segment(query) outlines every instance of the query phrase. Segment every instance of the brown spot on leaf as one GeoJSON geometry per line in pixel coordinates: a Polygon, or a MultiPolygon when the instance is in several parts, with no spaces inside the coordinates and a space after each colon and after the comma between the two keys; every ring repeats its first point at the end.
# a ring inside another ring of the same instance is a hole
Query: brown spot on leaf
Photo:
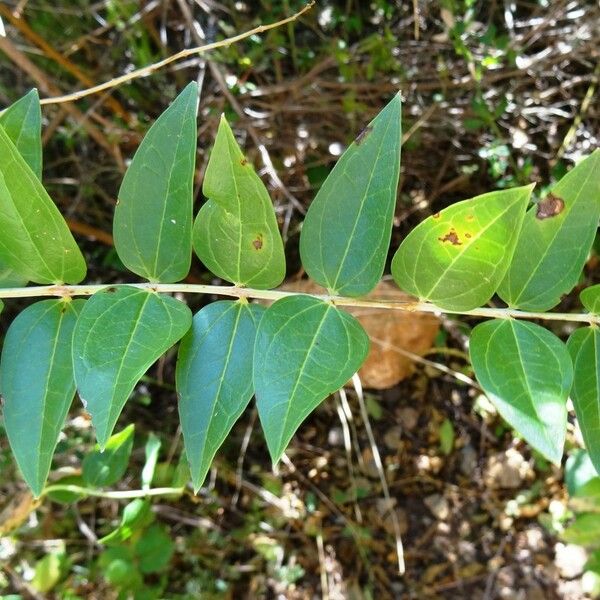
{"type": "Polygon", "coordinates": [[[541,220],[556,216],[564,210],[565,205],[563,200],[559,197],[551,193],[538,203],[536,211],[536,217],[541,220]]]}
{"type": "Polygon", "coordinates": [[[465,238],[469,239],[473,236],[469,233],[465,233],[465,238]]]}
{"type": "Polygon", "coordinates": [[[471,222],[469,221],[473,221],[474,217],[474,215],[472,214],[470,214],[465,217],[465,220],[471,222]]]}
{"type": "Polygon", "coordinates": [[[460,241],[457,232],[453,229],[452,229],[443,237],[438,238],[438,240],[444,243],[444,242],[448,242],[455,246],[463,245],[460,241]]]}
{"type": "Polygon", "coordinates": [[[253,247],[257,250],[261,250],[263,246],[263,238],[262,234],[258,234],[252,243],[253,247]]]}
{"type": "Polygon", "coordinates": [[[117,289],[116,287],[109,287],[105,289],[106,294],[107,293],[114,293],[118,290],[117,289]]]}
{"type": "Polygon", "coordinates": [[[437,219],[440,217],[440,212],[436,212],[436,213],[432,215],[432,218],[437,219]]]}
{"type": "Polygon", "coordinates": [[[247,165],[248,162],[246,158],[244,156],[239,163],[243,166],[247,165]]]}
{"type": "Polygon", "coordinates": [[[359,133],[355,140],[356,145],[360,145],[369,135],[373,129],[373,127],[371,126],[367,126],[359,133]]]}

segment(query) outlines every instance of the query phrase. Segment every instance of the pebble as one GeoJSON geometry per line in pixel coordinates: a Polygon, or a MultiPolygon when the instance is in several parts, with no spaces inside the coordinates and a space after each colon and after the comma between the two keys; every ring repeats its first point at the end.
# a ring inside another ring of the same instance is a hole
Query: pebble
{"type": "Polygon", "coordinates": [[[450,515],[450,509],[448,501],[442,495],[438,494],[433,494],[424,498],[424,502],[427,507],[434,516],[439,520],[446,520],[450,515]]]}

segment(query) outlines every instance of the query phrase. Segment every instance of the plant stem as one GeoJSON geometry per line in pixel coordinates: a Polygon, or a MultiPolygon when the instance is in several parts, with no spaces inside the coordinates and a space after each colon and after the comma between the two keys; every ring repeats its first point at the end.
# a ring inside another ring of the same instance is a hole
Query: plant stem
{"type": "Polygon", "coordinates": [[[67,492],[89,496],[111,499],[128,499],[141,498],[153,496],[182,495],[185,488],[180,487],[176,488],[171,488],[167,487],[144,490],[106,491],[74,485],[64,484],[65,485],[58,484],[47,486],[42,492],[40,497],[44,497],[53,492],[67,492]]]}
{"type": "MultiPolygon", "coordinates": [[[[513,318],[579,322],[600,325],[600,316],[589,313],[530,312],[509,308],[498,308],[482,307],[467,311],[456,311],[446,310],[428,302],[414,301],[393,301],[375,298],[364,299],[322,294],[306,294],[338,306],[399,310],[407,312],[422,312],[438,314],[456,314],[486,318],[513,318]]],[[[301,294],[301,292],[274,290],[260,290],[235,286],[187,284],[132,283],[118,285],[126,285],[155,292],[168,293],[199,294],[258,299],[274,301],[286,297],[301,294]]],[[[62,297],[89,296],[101,290],[114,286],[102,284],[98,285],[55,285],[0,289],[0,298],[62,297]]]]}
{"type": "Polygon", "coordinates": [[[41,105],[55,104],[74,101],[118,86],[136,79],[150,75],[156,71],[172,63],[189,57],[203,54],[218,48],[227,47],[237,42],[287,24],[291,24],[314,6],[315,0],[310,0],[307,4],[295,14],[273,23],[258,26],[253,29],[229,38],[197,47],[185,49],[156,63],[140,68],[115,78],[107,82],[82,90],[61,96],[45,98],[40,101],[41,105]]]}

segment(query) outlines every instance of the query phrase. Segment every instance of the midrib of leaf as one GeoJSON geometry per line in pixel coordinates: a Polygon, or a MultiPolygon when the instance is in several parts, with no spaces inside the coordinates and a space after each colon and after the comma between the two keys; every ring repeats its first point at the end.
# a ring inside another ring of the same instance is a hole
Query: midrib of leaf
{"type": "MultiPolygon", "coordinates": [[[[347,240],[344,253],[339,265],[335,280],[331,288],[334,293],[337,293],[337,285],[340,276],[345,264],[354,236],[359,221],[367,198],[369,197],[370,188],[375,170],[375,166],[377,163],[381,154],[382,144],[379,144],[375,160],[372,162],[372,166],[366,190],[361,199],[359,208],[356,213],[356,216],[351,233],[347,240]]],[[[386,125],[385,130],[381,136],[381,140],[385,140],[391,124],[391,118],[389,118],[386,125]]],[[[321,254],[321,264],[324,268],[323,251],[323,243],[320,244],[321,254]]],[[[322,234],[324,219],[321,219],[320,228],[320,238],[323,239],[322,234]]],[[[347,176],[346,165],[345,163],[343,173],[347,176]]]]}
{"type": "MultiPolygon", "coordinates": [[[[121,385],[119,381],[124,364],[129,352],[132,343],[136,333],[140,325],[145,308],[151,297],[149,293],[147,293],[140,307],[135,319],[135,323],[119,364],[118,370],[115,377],[115,386],[113,387],[113,391],[111,399],[111,405],[114,409],[114,402],[117,385],[121,385]]],[[[112,409],[109,413],[109,416],[112,416],[112,409]]],[[[127,297],[131,298],[135,298],[135,295],[127,297]]]]}
{"type": "Polygon", "coordinates": [[[23,134],[25,130],[25,122],[28,121],[32,114],[33,110],[33,102],[29,101],[27,108],[25,119],[22,121],[17,140],[17,142],[20,142],[23,134]]]}
{"type": "MultiPolygon", "coordinates": [[[[441,284],[442,280],[457,261],[461,259],[469,248],[498,221],[503,218],[505,214],[511,210],[516,201],[507,206],[505,210],[500,213],[497,217],[493,219],[474,236],[469,240],[469,244],[448,263],[428,293],[422,297],[430,298],[435,289],[441,284]]],[[[421,247],[422,248],[425,241],[425,236],[423,236],[421,247]]]]}
{"type": "MultiPolygon", "coordinates": [[[[160,279],[163,274],[175,263],[171,257],[171,261],[160,274],[160,277],[157,273],[158,259],[162,242],[162,238],[165,227],[166,221],[165,217],[167,208],[167,203],[171,187],[174,165],[177,161],[177,158],[182,138],[182,134],[184,127],[187,122],[187,119],[181,119],[179,132],[177,136],[177,141],[174,155],[175,159],[169,169],[167,184],[167,199],[162,203],[161,226],[158,233],[157,248],[154,258],[154,265],[152,272],[157,279],[160,279]]],[[[187,107],[187,102],[182,112],[185,114],[187,107]]]]}
{"type": "MultiPolygon", "coordinates": [[[[551,239],[550,243],[546,244],[543,251],[542,256],[535,267],[531,271],[525,282],[521,287],[521,291],[517,297],[509,306],[517,306],[527,287],[539,270],[541,265],[545,260],[555,240],[562,228],[557,226],[551,239]]],[[[593,169],[590,172],[580,187],[571,206],[565,206],[565,215],[563,221],[564,222],[579,200],[579,198],[584,188],[587,184],[593,173],[593,169]]],[[[529,302],[533,302],[543,294],[539,294],[533,298],[529,298],[529,302]]],[[[535,206],[530,209],[531,210],[535,210],[535,206]]],[[[555,289],[556,285],[552,287],[555,289]]]]}
{"type": "MultiPolygon", "coordinates": [[[[592,335],[593,347],[593,355],[592,370],[595,386],[595,397],[592,398],[590,404],[594,410],[594,415],[598,421],[600,418],[600,408],[599,404],[600,400],[600,379],[598,376],[598,349],[597,338],[600,337],[596,335],[594,330],[590,327],[588,335],[592,335]]],[[[578,356],[577,365],[581,362],[580,356],[578,356]]],[[[600,427],[594,427],[597,431],[600,427]]],[[[583,342],[580,347],[581,349],[583,346],[583,342]]]]}
{"type": "MultiPolygon", "coordinates": [[[[56,346],[58,339],[58,334],[55,338],[51,356],[46,373],[44,389],[45,390],[43,406],[42,407],[42,418],[40,422],[40,426],[37,430],[39,442],[36,445],[38,458],[41,454],[41,443],[42,433],[46,417],[45,415],[46,407],[46,396],[48,389],[48,383],[56,350],[56,346]]],[[[25,337],[29,337],[31,333],[43,320],[47,314],[53,311],[55,305],[53,305],[48,307],[28,329],[25,337]]],[[[38,460],[36,472],[39,479],[40,474],[40,461],[38,460]]],[[[60,330],[60,324],[59,326],[59,332],[60,330]]]]}
{"type": "MultiPolygon", "coordinates": [[[[237,331],[243,308],[241,305],[237,307],[233,305],[216,321],[211,329],[233,308],[237,308],[237,312],[231,336],[229,342],[223,369],[220,376],[217,391],[215,397],[215,401],[212,406],[207,428],[212,422],[214,417],[217,404],[222,387],[225,380],[225,374],[229,365],[233,348],[234,341],[237,331]]],[[[206,448],[206,438],[203,447],[203,452],[206,448]]]]}
{"type": "MultiPolygon", "coordinates": [[[[305,313],[319,306],[313,304],[303,309],[299,312],[293,315],[286,323],[286,325],[290,325],[292,322],[305,313]]],[[[270,350],[273,344],[277,338],[283,330],[283,327],[280,327],[272,337],[264,353],[265,356],[270,350]]]]}
{"type": "MultiPolygon", "coordinates": [[[[46,374],[44,388],[43,407],[43,415],[39,438],[38,451],[38,458],[41,454],[41,445],[43,426],[46,420],[47,398],[50,378],[52,374],[54,366],[54,362],[59,339],[64,318],[66,314],[59,311],[60,312],[58,325],[56,331],[51,355],[46,374]]],[[[38,479],[41,474],[40,469],[41,463],[38,459],[38,479]]],[[[54,304],[49,310],[55,309],[58,305],[54,304]]],[[[71,310],[70,305],[65,310],[71,310]]]]}
{"type": "MultiPolygon", "coordinates": [[[[106,416],[104,424],[105,427],[112,414],[112,405],[113,405],[119,377],[121,372],[131,344],[140,323],[140,316],[150,298],[150,293],[140,292],[147,295],[136,316],[135,323],[125,350],[120,360],[117,374],[114,379],[115,383],[108,411],[105,414],[106,416]]],[[[129,295],[119,299],[108,307],[95,318],[96,323],[108,313],[120,304],[140,294],[135,295],[129,295]]],[[[91,328],[87,335],[83,351],[84,356],[87,352],[87,348],[91,339],[91,334],[94,328],[91,328]]],[[[92,369],[86,366],[86,371],[89,373],[92,369]]]]}
{"type": "MultiPolygon", "coordinates": [[[[331,305],[326,305],[326,309],[321,319],[304,358],[293,388],[290,394],[289,399],[286,405],[286,409],[280,436],[277,448],[280,451],[288,420],[291,406],[295,398],[295,395],[304,372],[305,368],[327,316],[332,307],[331,305]]],[[[320,305],[313,305],[313,308],[320,308],[320,305]]]]}
{"type": "MultiPolygon", "coordinates": [[[[518,337],[512,321],[509,321],[515,342],[516,347],[519,360],[519,366],[525,382],[531,407],[532,407],[537,421],[543,424],[542,431],[547,443],[552,447],[553,445],[551,438],[549,438],[546,423],[540,417],[540,415],[534,401],[534,395],[532,391],[526,371],[524,368],[524,363],[518,337]]],[[[533,334],[542,345],[547,346],[543,340],[540,340],[535,331],[532,331],[533,334]]]]}
{"type": "MultiPolygon", "coordinates": [[[[32,247],[39,259],[43,264],[48,275],[54,277],[56,276],[53,270],[49,266],[44,257],[40,252],[36,243],[33,239],[22,217],[17,205],[13,199],[13,194],[9,191],[4,177],[1,172],[0,172],[5,188],[8,192],[8,196],[18,218],[22,228],[30,242],[32,247]]],[[[7,168],[12,164],[19,164],[15,159],[15,155],[11,147],[8,146],[11,161],[7,167],[7,168]]],[[[62,274],[64,275],[64,252],[61,253],[62,274]]],[[[53,227],[56,223],[53,214],[48,215],[53,222],[53,227]]],[[[29,174],[27,170],[23,170],[24,175],[29,179],[29,174]]],[[[0,126],[1,131],[0,136],[3,134],[6,135],[0,126]]],[[[40,198],[39,194],[36,193],[36,198],[40,198]]],[[[9,250],[12,255],[16,256],[13,252],[9,250]]],[[[21,263],[21,259],[17,257],[21,263]]],[[[29,270],[29,265],[26,266],[29,270]]]]}
{"type": "MultiPolygon", "coordinates": [[[[273,231],[271,227],[267,226],[267,228],[272,237],[268,245],[269,251],[269,256],[267,260],[263,260],[263,264],[259,271],[258,271],[250,278],[249,282],[255,281],[257,279],[266,271],[271,267],[270,262],[273,257],[275,251],[277,234],[279,236],[279,231],[275,222],[276,231],[273,231]]],[[[252,182],[255,188],[256,194],[259,199],[262,195],[262,190],[258,183],[263,183],[252,178],[252,182]]],[[[268,215],[265,211],[265,204],[260,200],[260,206],[263,219],[268,219],[268,215]]],[[[256,176],[258,178],[257,173],[256,176]]]]}
{"type": "MultiPolygon", "coordinates": [[[[242,247],[242,226],[241,211],[242,213],[241,201],[237,179],[234,168],[234,158],[231,145],[232,140],[230,138],[227,134],[227,144],[228,162],[235,191],[235,206],[237,207],[236,224],[238,234],[237,263],[237,280],[236,285],[241,285],[241,277],[242,247]]],[[[225,212],[229,212],[226,209],[225,212]]]]}
{"type": "MultiPolygon", "coordinates": [[[[30,102],[26,112],[25,117],[23,121],[21,121],[18,133],[16,138],[14,141],[15,146],[18,146],[21,141],[21,139],[23,132],[25,128],[24,126],[30,114],[31,103],[30,102]]],[[[1,122],[0,125],[1,127],[1,122]]]]}
{"type": "MultiPolygon", "coordinates": [[[[592,337],[593,341],[593,349],[594,353],[593,360],[593,375],[595,383],[596,392],[595,399],[595,403],[593,398],[592,400],[592,404],[595,409],[596,418],[600,420],[600,408],[599,404],[600,400],[600,379],[598,376],[598,339],[600,336],[596,335],[595,329],[590,328],[590,333],[592,337]]],[[[577,363],[581,362],[578,359],[577,363]]]]}

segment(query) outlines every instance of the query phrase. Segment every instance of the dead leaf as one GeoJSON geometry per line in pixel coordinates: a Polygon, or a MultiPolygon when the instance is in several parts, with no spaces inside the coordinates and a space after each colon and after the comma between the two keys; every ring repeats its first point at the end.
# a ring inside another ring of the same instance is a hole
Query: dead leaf
{"type": "Polygon", "coordinates": [[[40,504],[39,499],[34,499],[31,493],[28,490],[21,493],[17,493],[10,501],[0,514],[0,537],[4,536],[16,529],[26,521],[29,516],[40,504]]]}
{"type": "MultiPolygon", "coordinates": [[[[413,313],[374,308],[348,307],[347,310],[359,320],[371,339],[371,349],[366,361],[359,373],[365,388],[385,389],[393,386],[410,375],[413,369],[413,360],[402,353],[402,350],[422,356],[431,348],[439,329],[439,320],[433,315],[426,313],[413,313]]],[[[382,281],[367,298],[391,301],[415,301],[413,297],[406,294],[389,282],[382,281]]],[[[280,290],[314,294],[326,294],[326,290],[309,280],[301,280],[281,285],[280,290]]]]}

